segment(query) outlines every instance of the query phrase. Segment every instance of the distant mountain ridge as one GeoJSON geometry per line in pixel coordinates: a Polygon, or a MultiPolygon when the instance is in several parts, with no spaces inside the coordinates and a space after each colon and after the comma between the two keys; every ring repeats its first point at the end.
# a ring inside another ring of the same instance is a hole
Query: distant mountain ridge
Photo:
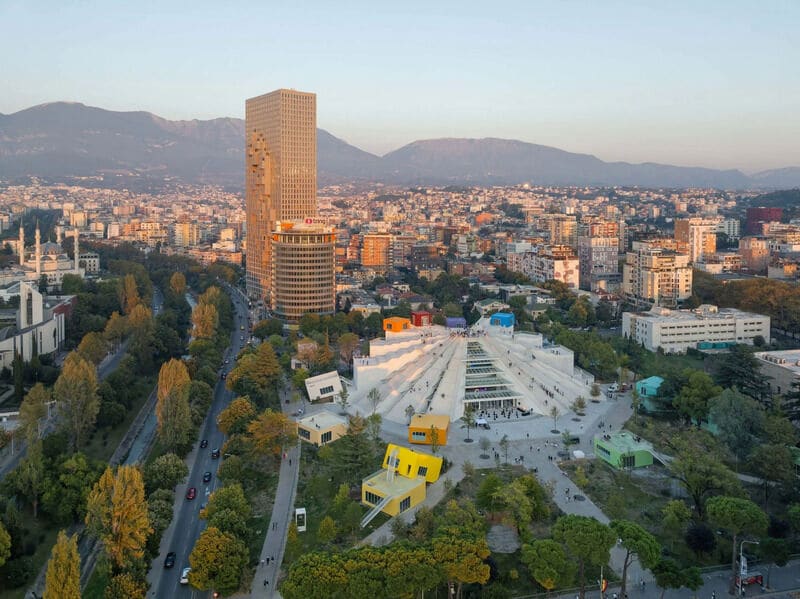
{"type": "MultiPolygon", "coordinates": [[[[0,115],[0,177],[11,178],[25,176],[56,177],[125,174],[156,177],[174,177],[193,183],[217,183],[242,187],[244,166],[244,123],[242,119],[222,118],[207,120],[171,121],[146,112],[116,112],[77,103],[57,102],[31,107],[10,115],[0,115]]],[[[504,185],[524,183],[562,185],[619,185],[653,187],[783,188],[800,185],[800,166],[766,171],[748,177],[739,170],[721,170],[647,163],[604,162],[596,157],[520,141],[494,138],[473,139],[449,138],[416,141],[380,157],[353,146],[323,130],[318,129],[318,167],[320,183],[366,180],[400,184],[431,185],[463,184],[504,185]]]]}

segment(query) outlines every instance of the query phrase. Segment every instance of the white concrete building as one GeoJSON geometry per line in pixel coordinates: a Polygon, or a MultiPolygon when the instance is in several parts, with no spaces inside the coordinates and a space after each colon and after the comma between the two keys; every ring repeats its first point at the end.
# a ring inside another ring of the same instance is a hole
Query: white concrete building
{"type": "Polygon", "coordinates": [[[794,391],[794,387],[800,383],[800,349],[758,352],[754,355],[759,361],[761,373],[765,376],[773,393],[781,395],[794,391]]]}
{"type": "Polygon", "coordinates": [[[11,367],[16,353],[20,354],[24,362],[30,361],[33,356],[39,354],[49,354],[57,350],[63,343],[65,337],[66,319],[72,308],[73,296],[44,296],[36,290],[35,286],[26,282],[20,282],[8,290],[8,294],[19,295],[20,299],[16,325],[0,329],[0,368],[11,367]],[[16,285],[19,289],[14,293],[16,285]]]}
{"type": "Polygon", "coordinates": [[[325,402],[333,401],[338,397],[342,390],[342,383],[337,371],[331,371],[326,373],[305,379],[305,384],[309,399],[312,402],[318,401],[325,402]]]}
{"type": "Polygon", "coordinates": [[[753,344],[754,337],[761,336],[768,344],[770,340],[770,317],[729,308],[720,309],[712,305],[704,304],[694,310],[672,310],[656,307],[647,312],[625,312],[622,316],[622,333],[624,337],[633,339],[650,351],[656,351],[660,348],[666,353],[683,353],[689,348],[704,348],[702,344],[710,344],[707,348],[721,347],[725,344],[753,344]]]}

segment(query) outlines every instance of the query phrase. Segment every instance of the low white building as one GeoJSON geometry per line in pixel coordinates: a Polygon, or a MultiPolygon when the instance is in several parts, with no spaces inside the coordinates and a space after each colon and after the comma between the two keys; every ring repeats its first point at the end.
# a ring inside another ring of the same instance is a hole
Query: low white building
{"type": "Polygon", "coordinates": [[[312,402],[318,401],[325,402],[333,401],[338,397],[342,390],[342,383],[337,371],[332,371],[315,376],[307,378],[305,384],[309,399],[312,402]]]}
{"type": "Polygon", "coordinates": [[[754,355],[759,361],[760,370],[769,384],[772,392],[779,395],[783,395],[795,391],[795,387],[800,383],[800,349],[758,352],[754,355]]]}
{"type": "Polygon", "coordinates": [[[657,351],[659,347],[666,353],[683,353],[689,348],[710,349],[723,347],[727,344],[753,344],[754,337],[761,336],[767,344],[770,340],[770,317],[729,308],[720,309],[715,306],[704,304],[694,310],[673,310],[657,307],[645,312],[625,312],[622,316],[622,333],[624,337],[633,339],[650,351],[657,351]]]}

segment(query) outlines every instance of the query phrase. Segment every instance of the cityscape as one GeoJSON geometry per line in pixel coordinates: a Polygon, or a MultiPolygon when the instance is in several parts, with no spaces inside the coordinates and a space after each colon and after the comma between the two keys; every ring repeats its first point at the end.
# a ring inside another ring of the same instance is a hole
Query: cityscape
{"type": "Polygon", "coordinates": [[[155,35],[178,25],[177,7],[64,7],[73,39],[49,16],[41,22],[42,50],[23,42],[37,22],[34,9],[12,1],[0,16],[19,27],[0,48],[13,47],[8,91],[0,110],[0,599],[342,598],[459,599],[800,597],[800,154],[796,145],[798,83],[768,58],[800,52],[789,40],[796,5],[638,7],[513,2],[496,15],[470,5],[433,7],[253,7],[248,19],[201,1],[172,44],[155,35]],[[604,49],[588,41],[585,19],[610,23],[604,49]],[[163,72],[184,50],[196,56],[179,71],[163,72]],[[577,93],[569,72],[602,89],[577,93]],[[86,36],[102,19],[108,47],[86,36]],[[130,34],[136,27],[154,36],[145,50],[130,34]],[[545,64],[537,52],[549,44],[564,49],[545,64]],[[75,66],[89,55],[98,58],[93,76],[75,66]],[[745,35],[754,54],[745,61],[735,37],[745,35]],[[40,85],[33,72],[51,73],[52,87],[40,85]],[[47,61],[56,47],[65,48],[59,66],[47,61]],[[255,34],[249,46],[226,29],[255,34]],[[529,66],[538,88],[514,71],[529,66]],[[785,95],[761,92],[778,81],[785,95]],[[675,94],[684,79],[698,88],[675,94]]]}

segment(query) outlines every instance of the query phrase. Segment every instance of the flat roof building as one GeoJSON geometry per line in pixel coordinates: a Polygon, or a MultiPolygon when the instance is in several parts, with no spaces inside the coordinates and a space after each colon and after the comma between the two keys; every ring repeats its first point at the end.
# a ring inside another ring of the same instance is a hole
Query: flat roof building
{"type": "Polygon", "coordinates": [[[619,469],[629,469],[653,465],[652,446],[647,442],[627,431],[613,434],[598,435],[594,437],[594,445],[595,455],[613,467],[619,469]]]}
{"type": "Polygon", "coordinates": [[[337,371],[332,371],[305,379],[305,386],[309,397],[309,401],[314,402],[326,402],[333,401],[342,391],[342,383],[337,371]]]}
{"type": "Polygon", "coordinates": [[[773,393],[783,395],[794,390],[794,386],[800,383],[800,349],[758,352],[754,355],[759,361],[760,370],[768,382],[773,393]]]}
{"type": "Polygon", "coordinates": [[[441,414],[414,414],[408,427],[408,443],[433,445],[433,430],[436,430],[436,443],[441,446],[447,444],[447,437],[450,421],[450,416],[441,414]]]}
{"type": "Polygon", "coordinates": [[[660,348],[664,353],[683,353],[688,349],[721,349],[738,344],[753,344],[756,337],[762,337],[766,344],[770,342],[770,317],[729,308],[720,309],[716,306],[705,304],[693,310],[672,310],[656,307],[647,312],[624,312],[622,316],[622,335],[635,341],[651,351],[656,351],[660,348]]]}
{"type": "Polygon", "coordinates": [[[348,422],[344,417],[326,411],[322,411],[312,415],[310,415],[297,421],[297,427],[298,437],[302,440],[313,444],[316,446],[322,446],[337,440],[347,434],[348,422]]]}

